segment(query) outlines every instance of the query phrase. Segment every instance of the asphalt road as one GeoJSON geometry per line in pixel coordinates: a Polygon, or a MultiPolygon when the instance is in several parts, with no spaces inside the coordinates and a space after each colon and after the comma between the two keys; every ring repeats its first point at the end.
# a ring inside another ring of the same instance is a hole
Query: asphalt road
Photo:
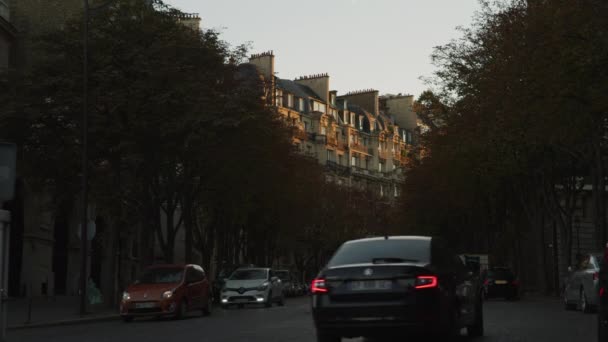
{"type": "MultiPolygon", "coordinates": [[[[188,318],[180,321],[147,319],[126,324],[120,321],[103,322],[79,325],[11,331],[7,334],[8,342],[52,341],[73,342],[128,341],[139,342],[194,341],[219,342],[314,342],[314,331],[311,320],[308,298],[290,299],[285,307],[232,309],[226,311],[218,309],[214,311],[211,317],[202,317],[195,314],[188,318]]],[[[485,303],[484,312],[486,336],[474,341],[494,342],[595,342],[594,335],[596,324],[595,315],[585,315],[579,312],[565,311],[559,300],[544,298],[528,298],[515,302],[493,300],[485,303]]],[[[351,342],[361,342],[361,339],[345,340],[351,342]]]]}

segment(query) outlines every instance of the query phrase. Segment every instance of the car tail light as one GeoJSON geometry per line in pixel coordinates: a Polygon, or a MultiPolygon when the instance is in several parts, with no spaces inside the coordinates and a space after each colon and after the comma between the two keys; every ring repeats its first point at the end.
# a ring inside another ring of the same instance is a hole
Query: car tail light
{"type": "Polygon", "coordinates": [[[605,288],[603,287],[601,287],[599,291],[599,295],[600,297],[604,297],[605,293],[605,288]]]}
{"type": "Polygon", "coordinates": [[[598,280],[599,278],[599,274],[600,273],[596,272],[594,273],[593,274],[593,280],[598,280]]]}
{"type": "Polygon", "coordinates": [[[325,279],[314,279],[312,282],[311,288],[311,292],[314,294],[316,293],[318,294],[323,293],[327,293],[328,291],[326,284],[325,279]]]}
{"type": "Polygon", "coordinates": [[[484,285],[488,285],[489,284],[489,280],[487,279],[485,279],[483,283],[484,285]]]}
{"type": "Polygon", "coordinates": [[[438,280],[436,276],[417,276],[414,288],[417,289],[423,289],[434,288],[438,286],[438,280]]]}

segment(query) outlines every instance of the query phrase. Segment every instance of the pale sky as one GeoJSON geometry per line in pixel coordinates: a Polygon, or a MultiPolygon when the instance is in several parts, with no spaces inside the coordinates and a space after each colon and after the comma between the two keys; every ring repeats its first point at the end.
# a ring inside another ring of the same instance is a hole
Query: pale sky
{"type": "Polygon", "coordinates": [[[460,37],[457,26],[469,26],[475,11],[479,9],[478,0],[307,0],[303,1],[285,0],[164,0],[169,4],[187,13],[200,13],[202,28],[220,30],[222,39],[234,46],[248,42],[252,43],[251,54],[273,50],[275,55],[275,69],[278,77],[290,79],[305,75],[324,73],[330,74],[330,88],[341,94],[354,90],[374,88],[383,93],[398,93],[418,95],[428,88],[419,77],[430,76],[434,69],[430,59],[433,47],[447,43],[452,39],[460,37]]]}

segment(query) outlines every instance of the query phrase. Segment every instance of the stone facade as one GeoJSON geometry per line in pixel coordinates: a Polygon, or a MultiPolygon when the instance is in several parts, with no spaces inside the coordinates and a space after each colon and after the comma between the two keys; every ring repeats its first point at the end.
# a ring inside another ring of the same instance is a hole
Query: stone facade
{"type": "Polygon", "coordinates": [[[365,190],[369,190],[386,199],[391,200],[398,196],[401,187],[407,154],[415,142],[414,135],[417,128],[415,114],[411,108],[413,98],[409,96],[395,96],[381,97],[377,90],[370,89],[339,95],[337,91],[330,91],[330,76],[326,74],[310,75],[291,80],[277,78],[274,73],[274,54],[270,52],[252,55],[249,62],[257,67],[272,95],[269,101],[289,123],[295,127],[294,142],[302,154],[315,159],[321,164],[326,166],[328,181],[365,190]],[[398,121],[404,123],[405,127],[399,126],[398,121]]]}

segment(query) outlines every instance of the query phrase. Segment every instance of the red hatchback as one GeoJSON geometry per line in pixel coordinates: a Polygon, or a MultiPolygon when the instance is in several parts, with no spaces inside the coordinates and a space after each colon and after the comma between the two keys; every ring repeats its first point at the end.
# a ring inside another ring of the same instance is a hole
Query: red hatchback
{"type": "Polygon", "coordinates": [[[158,265],[147,268],[141,277],[133,284],[129,286],[123,294],[120,309],[120,313],[124,321],[128,322],[139,316],[168,316],[180,318],[186,315],[189,311],[200,310],[205,315],[211,314],[212,305],[212,294],[209,281],[202,267],[190,264],[188,265],[158,265]]]}

